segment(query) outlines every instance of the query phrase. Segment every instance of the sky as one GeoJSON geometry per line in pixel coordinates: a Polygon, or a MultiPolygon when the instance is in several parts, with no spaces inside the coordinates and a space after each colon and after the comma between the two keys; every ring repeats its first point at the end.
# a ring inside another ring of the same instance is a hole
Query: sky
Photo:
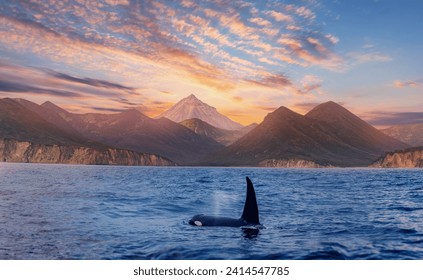
{"type": "Polygon", "coordinates": [[[331,100],[340,104],[370,123],[380,128],[398,124],[423,123],[423,19],[423,1],[359,0],[302,0],[292,1],[264,0],[260,1],[244,0],[164,0],[160,1],[122,0],[91,1],[87,0],[38,0],[16,1],[0,0],[0,97],[24,98],[39,104],[48,100],[74,113],[111,113],[137,107],[150,117],[155,117],[186,96],[193,94],[232,119],[245,125],[254,122],[261,122],[266,115],[282,105],[303,115],[318,104],[331,100]]]}

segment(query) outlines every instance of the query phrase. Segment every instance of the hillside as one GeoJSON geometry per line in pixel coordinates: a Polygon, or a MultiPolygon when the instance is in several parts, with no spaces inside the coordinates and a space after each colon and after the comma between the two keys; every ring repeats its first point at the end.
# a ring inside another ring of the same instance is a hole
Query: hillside
{"type": "Polygon", "coordinates": [[[413,147],[416,147],[423,146],[423,124],[410,124],[406,125],[399,125],[390,127],[386,129],[381,130],[384,134],[408,144],[409,145],[413,147]]]}
{"type": "Polygon", "coordinates": [[[227,146],[231,144],[243,136],[255,127],[252,126],[245,127],[239,130],[227,130],[218,128],[211,125],[199,119],[193,118],[195,119],[190,119],[180,122],[180,124],[188,128],[197,134],[207,137],[211,138],[225,146],[227,146]]]}

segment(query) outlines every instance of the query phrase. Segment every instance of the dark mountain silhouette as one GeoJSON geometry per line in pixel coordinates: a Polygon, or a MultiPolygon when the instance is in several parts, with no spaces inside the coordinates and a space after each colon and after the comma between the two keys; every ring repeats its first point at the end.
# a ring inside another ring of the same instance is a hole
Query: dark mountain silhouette
{"type": "Polygon", "coordinates": [[[204,161],[205,164],[220,165],[256,166],[270,160],[305,160],[325,166],[331,165],[338,166],[366,166],[388,151],[407,147],[407,145],[383,134],[341,106],[333,102],[328,102],[318,106],[304,116],[296,113],[285,107],[281,107],[266,116],[263,122],[236,142],[204,161]]]}

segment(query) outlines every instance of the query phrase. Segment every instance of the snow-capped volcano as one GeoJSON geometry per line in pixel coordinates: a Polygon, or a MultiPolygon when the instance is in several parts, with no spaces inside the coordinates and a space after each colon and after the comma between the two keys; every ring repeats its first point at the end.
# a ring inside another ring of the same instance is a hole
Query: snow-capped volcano
{"type": "Polygon", "coordinates": [[[191,94],[191,95],[181,100],[169,109],[157,117],[164,117],[169,119],[175,122],[180,122],[188,119],[197,118],[207,123],[216,127],[228,130],[238,130],[244,127],[240,124],[231,120],[227,117],[221,114],[213,107],[205,103],[198,99],[195,95],[191,94]]]}

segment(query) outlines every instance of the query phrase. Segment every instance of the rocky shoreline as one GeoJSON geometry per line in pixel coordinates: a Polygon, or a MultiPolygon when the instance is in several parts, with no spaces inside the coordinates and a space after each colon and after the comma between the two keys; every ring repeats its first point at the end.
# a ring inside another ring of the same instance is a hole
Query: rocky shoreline
{"type": "Polygon", "coordinates": [[[423,168],[423,147],[416,147],[408,149],[399,151],[389,152],[369,166],[375,168],[423,168]]]}
{"type": "Polygon", "coordinates": [[[92,165],[129,165],[152,166],[175,166],[176,164],[169,160],[160,156],[132,151],[123,149],[109,148],[106,147],[102,149],[87,147],[66,145],[54,144],[40,144],[24,141],[18,141],[10,139],[2,139],[0,142],[0,161],[7,162],[45,163],[83,164],[92,165]]]}

